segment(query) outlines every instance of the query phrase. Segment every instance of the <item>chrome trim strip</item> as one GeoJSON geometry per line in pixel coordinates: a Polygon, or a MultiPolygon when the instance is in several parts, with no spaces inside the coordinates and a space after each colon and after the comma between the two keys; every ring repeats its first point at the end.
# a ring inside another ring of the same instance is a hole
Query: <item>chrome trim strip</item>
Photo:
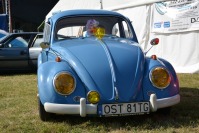
{"type": "Polygon", "coordinates": [[[118,100],[119,98],[118,90],[117,89],[115,85],[116,81],[116,77],[113,63],[110,52],[106,44],[106,43],[101,40],[98,39],[101,45],[105,51],[106,54],[109,62],[110,70],[111,68],[112,82],[113,88],[115,92],[114,95],[115,100],[118,100]]]}
{"type": "Polygon", "coordinates": [[[111,57],[110,52],[106,44],[106,43],[101,40],[99,40],[99,41],[104,49],[106,53],[109,63],[111,71],[113,82],[114,84],[116,82],[116,78],[115,73],[113,62],[111,57]]]}
{"type": "Polygon", "coordinates": [[[119,98],[118,90],[117,87],[113,87],[115,88],[115,94],[116,92],[115,99],[116,100],[120,99],[119,98]]]}

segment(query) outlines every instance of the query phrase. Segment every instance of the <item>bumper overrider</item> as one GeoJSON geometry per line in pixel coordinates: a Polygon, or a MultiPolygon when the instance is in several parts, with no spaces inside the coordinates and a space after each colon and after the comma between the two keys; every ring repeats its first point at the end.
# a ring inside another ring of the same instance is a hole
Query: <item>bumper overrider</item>
{"type": "MultiPolygon", "coordinates": [[[[97,115],[97,104],[86,104],[86,100],[85,98],[81,98],[80,100],[80,104],[63,104],[47,103],[49,102],[44,103],[44,107],[46,112],[60,114],[71,114],[76,115],[80,114],[81,117],[86,117],[86,115],[97,115]]],[[[150,111],[153,112],[157,111],[157,109],[163,108],[167,107],[172,106],[180,102],[180,95],[178,94],[174,96],[166,98],[161,99],[157,99],[156,95],[151,93],[149,102],[150,104],[150,111]]]]}

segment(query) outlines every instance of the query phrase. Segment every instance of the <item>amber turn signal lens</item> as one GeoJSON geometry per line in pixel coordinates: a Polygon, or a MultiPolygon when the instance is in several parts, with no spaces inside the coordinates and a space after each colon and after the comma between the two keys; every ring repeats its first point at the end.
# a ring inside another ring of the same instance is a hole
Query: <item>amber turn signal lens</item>
{"type": "Polygon", "coordinates": [[[100,100],[100,96],[98,92],[96,91],[90,91],[89,93],[88,91],[87,97],[88,101],[93,104],[95,104],[99,102],[100,100]]]}
{"type": "Polygon", "coordinates": [[[57,62],[61,62],[61,58],[60,57],[56,57],[55,61],[57,62]]]}

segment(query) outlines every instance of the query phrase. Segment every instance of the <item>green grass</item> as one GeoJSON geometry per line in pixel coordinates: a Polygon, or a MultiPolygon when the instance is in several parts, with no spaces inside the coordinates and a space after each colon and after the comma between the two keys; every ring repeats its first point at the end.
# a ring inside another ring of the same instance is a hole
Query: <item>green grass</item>
{"type": "Polygon", "coordinates": [[[113,133],[157,133],[161,132],[174,133],[184,133],[191,132],[195,133],[199,131],[199,74],[178,74],[180,85],[181,102],[177,105],[172,108],[170,115],[165,116],[165,115],[156,113],[148,115],[136,116],[116,117],[102,118],[94,117],[90,118],[86,117],[86,118],[67,116],[59,116],[53,121],[48,122],[44,122],[39,119],[37,101],[37,79],[36,74],[32,73],[23,74],[19,73],[14,75],[9,74],[5,75],[0,75],[0,133],[19,133],[17,132],[24,133],[55,133],[59,132],[82,133],[86,132],[91,133],[102,133],[106,132],[113,133]]]}

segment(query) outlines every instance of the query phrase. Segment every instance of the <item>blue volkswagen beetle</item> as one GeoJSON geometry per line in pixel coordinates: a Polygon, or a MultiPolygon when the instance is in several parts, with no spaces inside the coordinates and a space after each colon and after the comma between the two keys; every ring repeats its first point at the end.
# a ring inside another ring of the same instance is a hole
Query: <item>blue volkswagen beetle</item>
{"type": "MultiPolygon", "coordinates": [[[[41,120],[45,121],[50,120],[53,114],[57,114],[78,115],[82,117],[91,116],[97,116],[101,117],[108,116],[118,116],[127,115],[148,114],[163,108],[166,109],[180,102],[179,85],[175,70],[169,62],[154,55],[150,57],[146,57],[146,52],[143,52],[138,43],[135,32],[129,19],[118,13],[104,10],[69,10],[55,14],[46,21],[44,31],[44,42],[41,43],[42,51],[38,58],[38,88],[39,112],[41,120]]],[[[160,41],[156,38],[151,41],[151,45],[155,45],[160,41]]]]}

